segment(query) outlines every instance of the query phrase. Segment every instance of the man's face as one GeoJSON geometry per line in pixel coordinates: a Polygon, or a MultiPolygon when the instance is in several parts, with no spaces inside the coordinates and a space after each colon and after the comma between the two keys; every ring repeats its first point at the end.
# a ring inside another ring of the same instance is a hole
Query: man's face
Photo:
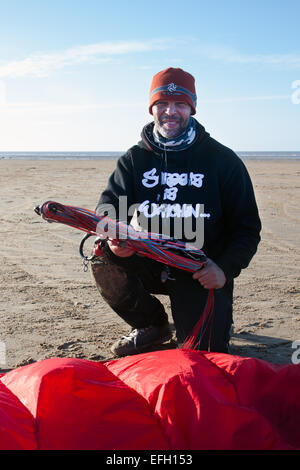
{"type": "Polygon", "coordinates": [[[181,101],[165,101],[161,100],[156,102],[152,107],[152,111],[156,130],[164,137],[168,139],[177,137],[183,134],[188,124],[191,113],[191,109],[190,105],[185,102],[181,101]]]}

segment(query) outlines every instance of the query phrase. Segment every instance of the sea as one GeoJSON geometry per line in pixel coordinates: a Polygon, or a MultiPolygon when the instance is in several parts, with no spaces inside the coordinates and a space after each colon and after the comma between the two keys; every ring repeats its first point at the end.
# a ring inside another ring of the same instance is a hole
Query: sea
{"type": "MultiPolygon", "coordinates": [[[[108,152],[86,151],[76,152],[56,151],[50,152],[46,151],[38,152],[28,151],[24,152],[20,151],[16,152],[10,151],[0,151],[0,159],[34,160],[108,160],[116,160],[126,152],[118,152],[106,151],[108,152]]],[[[300,160],[300,151],[236,151],[237,155],[243,160],[300,160]]]]}

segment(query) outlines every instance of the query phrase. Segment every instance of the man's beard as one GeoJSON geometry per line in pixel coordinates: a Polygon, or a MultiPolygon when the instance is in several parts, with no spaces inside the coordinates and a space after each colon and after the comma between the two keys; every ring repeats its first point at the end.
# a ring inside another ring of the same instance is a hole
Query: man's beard
{"type": "Polygon", "coordinates": [[[155,122],[155,127],[157,131],[163,137],[167,139],[177,138],[178,137],[184,133],[188,125],[189,121],[189,119],[186,120],[186,121],[181,118],[175,118],[171,121],[180,124],[173,129],[167,129],[163,127],[164,122],[168,120],[165,118],[161,118],[156,121],[155,122]]]}

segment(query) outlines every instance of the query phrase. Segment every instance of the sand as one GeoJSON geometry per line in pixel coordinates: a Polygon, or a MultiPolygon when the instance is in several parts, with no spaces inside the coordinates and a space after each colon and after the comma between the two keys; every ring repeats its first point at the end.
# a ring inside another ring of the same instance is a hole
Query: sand
{"type": "MultiPolygon", "coordinates": [[[[128,332],[128,327],[102,300],[94,284],[89,270],[85,273],[78,249],[83,233],[63,225],[47,223],[33,212],[34,206],[50,199],[63,203],[93,209],[116,162],[112,160],[100,161],[36,161],[0,160],[1,183],[0,190],[1,237],[0,252],[1,287],[0,310],[0,369],[5,370],[52,357],[74,357],[98,361],[111,359],[110,345],[121,335],[128,332]]],[[[231,342],[231,353],[245,357],[254,357],[280,364],[291,363],[294,350],[292,346],[294,341],[300,340],[300,220],[299,205],[300,183],[300,161],[247,161],[246,165],[252,178],[263,225],[262,238],[258,251],[250,265],[235,281],[234,302],[234,330],[231,342]]],[[[171,319],[169,297],[159,296],[165,305],[171,319]]],[[[171,341],[166,347],[175,347],[175,343],[171,341]]]]}

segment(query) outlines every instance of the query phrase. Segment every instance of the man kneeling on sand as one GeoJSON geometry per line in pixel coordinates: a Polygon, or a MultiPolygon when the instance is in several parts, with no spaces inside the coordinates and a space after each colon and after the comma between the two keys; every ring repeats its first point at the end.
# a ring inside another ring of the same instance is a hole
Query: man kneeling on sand
{"type": "MultiPolygon", "coordinates": [[[[110,205],[119,219],[120,199],[126,198],[128,207],[137,206],[138,222],[143,229],[150,232],[154,226],[159,228],[159,233],[198,245],[209,258],[205,267],[193,274],[174,268],[166,270],[164,266],[156,261],[140,257],[128,248],[110,241],[102,242],[102,255],[92,263],[92,271],[97,286],[106,302],[131,328],[128,334],[117,341],[112,347],[112,352],[118,356],[134,354],[169,340],[172,336],[167,313],[155,294],[169,295],[178,344],[182,343],[198,321],[205,306],[209,289],[214,289],[215,305],[211,331],[203,332],[199,349],[227,353],[232,322],[233,281],[248,264],[256,252],[260,237],[261,224],[251,180],[244,164],[234,152],[215,140],[193,116],[196,112],[195,77],[179,68],[167,68],[154,76],[151,84],[149,110],[154,120],[143,128],[140,142],[132,147],[118,160],[116,168],[110,177],[106,188],[101,195],[96,210],[101,213],[110,205]],[[192,232],[194,239],[189,238],[192,232]]],[[[128,214],[126,223],[130,223],[131,218],[128,214]]]]}

